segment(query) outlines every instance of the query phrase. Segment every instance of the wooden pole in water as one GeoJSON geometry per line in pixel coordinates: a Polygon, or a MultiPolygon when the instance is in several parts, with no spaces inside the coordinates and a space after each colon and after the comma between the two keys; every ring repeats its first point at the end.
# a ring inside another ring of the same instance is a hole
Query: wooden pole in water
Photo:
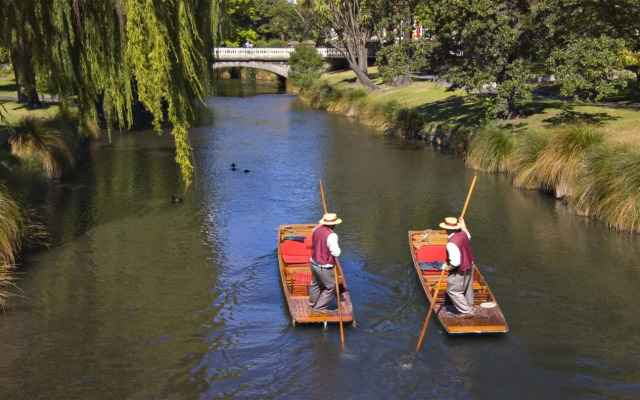
{"type": "MultiPolygon", "coordinates": [[[[416,351],[419,351],[424,336],[426,332],[431,315],[439,292],[441,282],[444,276],[445,272],[444,265],[437,284],[426,319],[425,320],[421,334],[418,343],[416,347],[416,351]]],[[[475,175],[470,188],[459,220],[463,218],[467,208],[470,198],[472,192],[477,178],[475,175]]]]}
{"type": "MultiPolygon", "coordinates": [[[[343,325],[339,287],[338,276],[338,268],[340,268],[337,258],[335,258],[336,263],[334,266],[334,275],[335,281],[336,297],[338,308],[339,320],[341,340],[342,345],[344,346],[345,342],[344,340],[343,325]]],[[[327,210],[323,188],[322,182],[320,179],[319,182],[324,212],[326,215],[327,210]]]]}

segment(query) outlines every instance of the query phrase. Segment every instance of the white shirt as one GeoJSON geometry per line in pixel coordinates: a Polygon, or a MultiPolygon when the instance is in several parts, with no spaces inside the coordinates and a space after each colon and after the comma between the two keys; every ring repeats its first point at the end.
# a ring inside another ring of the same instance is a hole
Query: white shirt
{"type": "MultiPolygon", "coordinates": [[[[447,251],[449,256],[450,265],[455,267],[459,267],[461,263],[461,253],[458,247],[452,242],[448,242],[446,246],[447,251]]],[[[470,233],[465,231],[465,232],[470,240],[471,237],[470,233]]],[[[452,234],[448,236],[448,240],[454,235],[452,234]]]]}
{"type": "Polygon", "coordinates": [[[332,231],[327,238],[327,244],[331,253],[334,257],[338,257],[341,253],[341,250],[338,244],[338,235],[332,231]]]}

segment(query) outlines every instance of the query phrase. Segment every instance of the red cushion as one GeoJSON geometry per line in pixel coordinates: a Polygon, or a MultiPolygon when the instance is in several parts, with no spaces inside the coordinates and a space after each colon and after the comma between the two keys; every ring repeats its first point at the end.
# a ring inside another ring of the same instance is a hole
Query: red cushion
{"type": "Polygon", "coordinates": [[[418,262],[446,261],[446,245],[425,245],[416,250],[416,257],[418,262]]]}
{"type": "Polygon", "coordinates": [[[308,263],[311,253],[311,237],[306,237],[303,243],[295,240],[286,240],[280,244],[280,249],[282,256],[284,262],[290,264],[294,263],[301,264],[308,263]]]}

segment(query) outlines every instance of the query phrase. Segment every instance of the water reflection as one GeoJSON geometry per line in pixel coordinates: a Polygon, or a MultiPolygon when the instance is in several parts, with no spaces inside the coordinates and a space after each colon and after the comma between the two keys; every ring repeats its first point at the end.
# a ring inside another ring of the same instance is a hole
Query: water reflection
{"type": "Polygon", "coordinates": [[[20,286],[25,292],[1,319],[0,398],[24,399],[45,398],[427,398],[467,399],[474,398],[632,398],[640,396],[640,351],[633,333],[640,328],[637,260],[638,237],[609,231],[598,224],[569,213],[554,199],[513,188],[504,177],[480,174],[466,216],[478,262],[510,325],[509,334],[483,337],[450,337],[432,320],[420,353],[413,352],[429,305],[410,263],[406,231],[434,227],[444,216],[460,213],[474,172],[463,168],[457,158],[446,156],[425,145],[382,137],[349,119],[307,108],[294,96],[279,94],[277,88],[255,97],[242,85],[243,97],[214,96],[207,101],[213,115],[212,123],[192,130],[197,182],[180,204],[171,203],[170,194],[182,194],[170,135],[157,136],[152,132],[114,135],[113,142],[97,145],[91,165],[77,174],[73,181],[48,194],[47,213],[57,240],[51,250],[28,253],[20,286]],[[346,349],[341,347],[338,327],[292,327],[277,271],[274,228],[281,224],[315,222],[323,213],[318,180],[323,180],[328,208],[337,211],[345,222],[337,230],[344,253],[341,259],[352,295],[357,326],[345,328],[346,349]]]}

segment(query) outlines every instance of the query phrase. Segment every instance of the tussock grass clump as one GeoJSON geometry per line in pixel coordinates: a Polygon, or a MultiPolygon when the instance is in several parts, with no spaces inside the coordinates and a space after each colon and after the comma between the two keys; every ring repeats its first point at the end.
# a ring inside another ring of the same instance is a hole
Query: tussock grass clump
{"type": "Polygon", "coordinates": [[[555,193],[556,199],[572,195],[572,190],[575,186],[577,177],[584,172],[586,153],[592,148],[604,142],[604,134],[593,126],[582,123],[576,123],[564,127],[550,133],[547,145],[541,150],[533,168],[537,168],[541,180],[540,187],[545,190],[555,193]]]}
{"type": "Polygon", "coordinates": [[[361,115],[363,119],[368,125],[377,127],[388,134],[396,111],[399,104],[396,100],[390,100],[385,102],[371,103],[366,106],[361,107],[361,115]]]}
{"type": "Polygon", "coordinates": [[[14,264],[16,255],[20,248],[21,236],[23,229],[22,216],[20,206],[12,196],[4,184],[0,181],[0,267],[14,264]]]}
{"type": "Polygon", "coordinates": [[[37,118],[28,116],[21,119],[11,134],[8,141],[11,147],[11,152],[29,163],[30,160],[34,162],[41,167],[45,176],[54,179],[60,178],[65,168],[72,166],[74,163],[74,158],[65,140],[58,131],[49,127],[41,120],[37,118]]]}
{"type": "Polygon", "coordinates": [[[14,273],[15,265],[15,258],[20,249],[23,226],[23,221],[19,205],[11,195],[4,184],[0,181],[0,306],[4,308],[7,300],[11,295],[6,289],[9,286],[14,286],[15,277],[14,273]]]}
{"type": "Polygon", "coordinates": [[[316,81],[311,86],[304,94],[312,106],[321,109],[334,109],[339,105],[344,93],[340,90],[333,87],[324,81],[316,81]]]}
{"type": "Polygon", "coordinates": [[[363,89],[355,89],[353,90],[348,90],[343,96],[340,107],[342,112],[349,116],[353,116],[358,117],[363,113],[366,106],[366,100],[367,92],[363,89]]]}
{"type": "Polygon", "coordinates": [[[409,139],[419,137],[424,125],[424,119],[421,113],[414,107],[401,106],[397,108],[392,123],[392,128],[396,135],[409,139]]]}
{"type": "Polygon", "coordinates": [[[549,141],[547,135],[539,131],[527,131],[517,136],[514,145],[514,150],[511,159],[511,172],[514,186],[526,189],[537,189],[541,187],[542,178],[536,164],[538,158],[543,149],[547,147],[549,141]]]}
{"type": "Polygon", "coordinates": [[[579,177],[574,195],[570,201],[577,211],[585,215],[591,215],[604,222],[609,226],[619,230],[629,230],[635,232],[640,232],[640,168],[640,149],[631,145],[601,146],[588,154],[586,172],[579,177]]]}
{"type": "Polygon", "coordinates": [[[468,151],[465,158],[465,164],[474,169],[486,172],[505,172],[509,170],[509,161],[514,149],[514,143],[513,134],[509,131],[496,126],[488,126],[473,134],[470,139],[468,151]]]}
{"type": "Polygon", "coordinates": [[[351,90],[346,93],[344,97],[344,101],[346,105],[353,106],[358,105],[362,99],[366,98],[367,94],[366,90],[362,89],[354,89],[356,90],[351,90]]]}

